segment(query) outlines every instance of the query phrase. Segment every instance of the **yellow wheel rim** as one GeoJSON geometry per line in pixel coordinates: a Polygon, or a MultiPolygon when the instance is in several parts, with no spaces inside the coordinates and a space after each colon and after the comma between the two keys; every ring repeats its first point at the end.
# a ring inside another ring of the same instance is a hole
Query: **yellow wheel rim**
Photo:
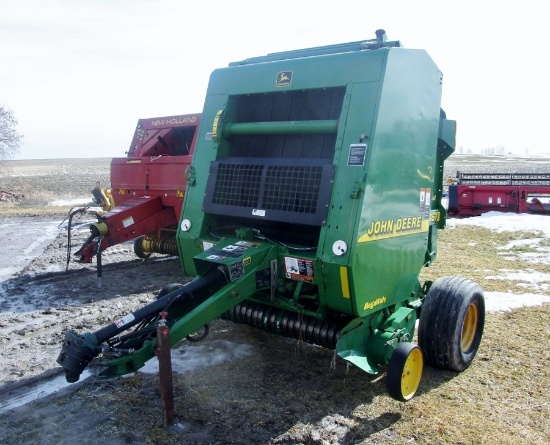
{"type": "Polygon", "coordinates": [[[477,329],[479,313],[478,315],[478,307],[474,304],[470,304],[467,310],[462,329],[461,346],[463,352],[468,351],[471,347],[474,341],[477,329]]]}
{"type": "Polygon", "coordinates": [[[418,348],[414,348],[408,356],[403,368],[401,383],[401,392],[405,400],[408,400],[414,396],[419,386],[422,375],[423,367],[423,358],[421,350],[418,348]]]}

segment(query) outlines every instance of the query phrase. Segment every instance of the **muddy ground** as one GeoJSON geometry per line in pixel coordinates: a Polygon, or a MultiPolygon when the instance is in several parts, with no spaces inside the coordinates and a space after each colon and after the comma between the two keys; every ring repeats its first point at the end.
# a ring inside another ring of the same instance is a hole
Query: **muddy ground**
{"type": "MultiPolygon", "coordinates": [[[[167,280],[174,281],[174,276],[180,276],[178,259],[160,257],[146,262],[133,255],[132,244],[115,246],[102,253],[103,273],[100,286],[95,264],[82,265],[71,260],[67,269],[67,235],[62,225],[51,243],[47,245],[44,251],[13,277],[6,279],[2,284],[2,298],[0,302],[0,327],[2,334],[2,369],[0,373],[0,384],[36,375],[52,368],[51,357],[58,348],[64,330],[93,331],[117,317],[144,305],[152,300],[160,284],[167,280]],[[39,347],[40,351],[30,350],[29,346],[39,347]]],[[[34,217],[30,218],[15,218],[16,223],[9,225],[25,233],[25,227],[42,220],[43,224],[51,223],[51,218],[34,217]]],[[[84,228],[77,237],[73,232],[73,245],[79,245],[84,239],[84,228]]],[[[13,236],[12,243],[18,243],[17,237],[13,236]]]]}

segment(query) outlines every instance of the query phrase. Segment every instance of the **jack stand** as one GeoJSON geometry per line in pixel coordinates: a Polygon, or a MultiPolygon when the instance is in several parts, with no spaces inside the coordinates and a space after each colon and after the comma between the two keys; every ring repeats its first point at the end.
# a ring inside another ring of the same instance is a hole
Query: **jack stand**
{"type": "Polygon", "coordinates": [[[102,288],[102,260],[101,253],[102,255],[101,247],[102,237],[99,237],[98,242],[98,248],[96,256],[97,258],[97,284],[98,288],[102,288]]]}
{"type": "Polygon", "coordinates": [[[173,386],[172,373],[171,354],[169,336],[169,329],[166,323],[167,312],[160,312],[160,318],[157,327],[157,349],[156,353],[159,361],[159,373],[161,400],[163,408],[164,424],[165,427],[173,426],[174,420],[174,403],[173,386]]]}

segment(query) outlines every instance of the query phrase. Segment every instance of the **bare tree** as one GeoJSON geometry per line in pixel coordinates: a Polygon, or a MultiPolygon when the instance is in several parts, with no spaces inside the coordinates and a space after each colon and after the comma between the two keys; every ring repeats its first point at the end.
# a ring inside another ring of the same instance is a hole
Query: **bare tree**
{"type": "Polygon", "coordinates": [[[13,112],[8,108],[4,106],[0,106],[0,161],[8,159],[18,153],[23,136],[17,132],[17,125],[18,123],[13,112]]]}

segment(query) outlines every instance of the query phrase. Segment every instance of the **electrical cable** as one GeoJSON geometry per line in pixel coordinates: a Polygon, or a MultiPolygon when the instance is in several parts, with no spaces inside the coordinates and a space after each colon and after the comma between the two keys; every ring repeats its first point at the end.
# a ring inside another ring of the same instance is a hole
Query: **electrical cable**
{"type": "MultiPolygon", "coordinates": [[[[259,229],[245,227],[243,229],[248,229],[253,232],[256,239],[267,241],[273,244],[281,246],[286,248],[290,251],[317,251],[317,246],[304,247],[294,246],[281,241],[272,239],[261,233],[259,229]]],[[[242,226],[224,226],[220,227],[215,227],[217,228],[208,227],[208,234],[218,239],[224,238],[219,234],[220,231],[233,231],[240,228],[243,228],[242,226]]]]}

